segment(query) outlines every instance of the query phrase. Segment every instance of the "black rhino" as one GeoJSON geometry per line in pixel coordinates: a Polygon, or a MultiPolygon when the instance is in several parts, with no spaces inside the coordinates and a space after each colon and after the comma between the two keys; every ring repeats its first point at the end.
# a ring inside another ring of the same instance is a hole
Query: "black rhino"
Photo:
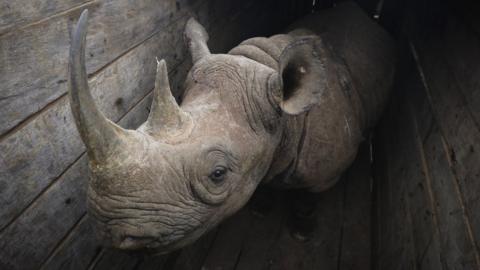
{"type": "Polygon", "coordinates": [[[123,249],[147,248],[159,253],[165,253],[189,244],[241,208],[260,184],[270,184],[287,188],[306,188],[317,193],[331,187],[353,160],[365,131],[373,126],[386,103],[394,71],[394,48],[388,35],[353,4],[344,3],[329,11],[311,14],[291,26],[289,33],[246,40],[226,54],[211,54],[207,45],[208,36],[204,28],[194,19],[188,20],[184,35],[193,59],[193,66],[187,76],[181,104],[177,104],[170,91],[165,61],[158,62],[153,102],[148,120],[136,130],[126,130],[105,118],[97,108],[89,91],[84,60],[88,11],[83,12],[75,29],[70,54],[70,101],[77,127],[87,148],[91,178],[88,187],[88,208],[105,245],[123,249]]]}

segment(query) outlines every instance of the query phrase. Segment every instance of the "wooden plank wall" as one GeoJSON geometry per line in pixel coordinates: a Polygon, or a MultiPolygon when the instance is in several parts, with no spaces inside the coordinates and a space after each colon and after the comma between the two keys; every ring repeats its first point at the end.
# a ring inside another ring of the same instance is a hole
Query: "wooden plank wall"
{"type": "Polygon", "coordinates": [[[382,4],[379,21],[397,37],[399,46],[399,67],[393,96],[389,108],[376,131],[373,145],[374,151],[375,190],[373,224],[375,269],[480,269],[479,245],[480,241],[480,84],[480,38],[478,16],[471,16],[480,12],[480,6],[472,1],[440,1],[426,0],[416,1],[384,0],[382,4]]]}
{"type": "Polygon", "coordinates": [[[19,0],[15,1],[1,1],[0,6],[0,254],[0,269],[157,269],[165,263],[168,267],[189,258],[193,264],[202,258],[201,250],[208,246],[208,239],[171,256],[152,259],[102,249],[96,242],[85,212],[85,188],[88,175],[85,150],[73,122],[67,98],[67,59],[72,27],[83,9],[88,8],[91,14],[87,39],[87,68],[91,90],[98,105],[107,117],[125,127],[136,128],[146,119],[151,100],[151,92],[154,85],[155,57],[166,59],[175,97],[181,94],[181,83],[191,64],[182,39],[183,26],[189,17],[194,15],[210,32],[210,45],[213,52],[224,52],[245,38],[273,34],[283,28],[291,17],[284,16],[291,11],[291,1],[177,0],[146,0],[138,1],[116,0],[19,0]]]}
{"type": "MultiPolygon", "coordinates": [[[[87,49],[87,65],[92,91],[99,106],[108,117],[125,127],[135,128],[145,120],[151,100],[156,56],[167,60],[175,96],[180,96],[182,80],[191,65],[180,34],[188,16],[196,16],[210,31],[210,46],[215,53],[225,51],[247,37],[278,32],[289,22],[309,9],[307,1],[300,6],[292,1],[148,0],[137,1],[115,0],[48,0],[35,1],[19,0],[0,2],[0,269],[196,269],[200,266],[215,266],[234,262],[239,269],[250,269],[258,258],[284,260],[283,265],[308,264],[308,260],[288,261],[289,250],[285,251],[280,244],[266,254],[263,246],[257,246],[254,238],[239,239],[243,256],[228,259],[236,245],[233,238],[222,250],[219,241],[230,240],[228,228],[238,230],[247,229],[251,235],[263,236],[266,243],[281,243],[284,232],[265,230],[283,216],[277,214],[260,221],[240,217],[210,233],[193,245],[167,256],[147,257],[102,249],[96,241],[85,213],[86,160],[83,146],[73,123],[66,94],[66,63],[71,29],[83,7],[91,10],[87,49]]],[[[400,61],[392,102],[375,133],[373,143],[374,174],[372,219],[363,226],[372,226],[373,269],[480,269],[480,199],[480,23],[478,19],[479,5],[468,1],[358,0],[359,4],[398,38],[400,61]]],[[[358,248],[358,254],[343,254],[344,260],[332,262],[339,270],[365,267],[365,250],[358,248]]],[[[355,230],[357,223],[346,223],[342,243],[362,242],[355,230]]],[[[315,255],[308,248],[295,250],[313,260],[329,255],[329,247],[315,255]]],[[[315,9],[331,6],[335,0],[315,1],[315,9]]],[[[346,188],[341,196],[347,196],[353,189],[346,188]]],[[[258,264],[261,269],[273,266],[258,264]]],[[[343,206],[344,211],[353,210],[343,206]]]]}

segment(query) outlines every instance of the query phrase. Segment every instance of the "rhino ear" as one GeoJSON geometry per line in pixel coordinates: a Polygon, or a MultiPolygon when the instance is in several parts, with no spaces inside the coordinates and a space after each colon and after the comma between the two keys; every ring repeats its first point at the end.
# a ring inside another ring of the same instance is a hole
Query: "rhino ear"
{"type": "Polygon", "coordinates": [[[314,105],[319,102],[327,85],[325,66],[325,56],[324,49],[319,38],[315,36],[311,36],[296,40],[286,46],[279,59],[279,69],[282,92],[282,96],[279,106],[286,114],[297,115],[307,111],[314,105]]]}
{"type": "Polygon", "coordinates": [[[207,55],[210,55],[210,52],[208,48],[207,43],[209,37],[204,27],[193,18],[190,18],[187,22],[184,33],[184,39],[190,51],[192,58],[193,63],[197,62],[200,59],[207,55]]]}

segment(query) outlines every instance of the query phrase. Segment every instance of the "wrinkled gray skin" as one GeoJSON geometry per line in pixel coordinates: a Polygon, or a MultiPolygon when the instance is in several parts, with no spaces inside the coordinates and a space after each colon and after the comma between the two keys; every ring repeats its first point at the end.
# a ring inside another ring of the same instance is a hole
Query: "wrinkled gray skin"
{"type": "Polygon", "coordinates": [[[107,119],[96,107],[88,88],[84,59],[84,51],[88,12],[83,12],[74,34],[70,54],[70,89],[71,105],[78,129],[87,148],[91,177],[88,187],[88,204],[89,212],[105,245],[123,249],[147,248],[157,253],[165,253],[189,244],[242,207],[261,182],[288,188],[308,188],[313,191],[321,191],[333,185],[340,174],[354,159],[364,131],[374,123],[386,100],[393,72],[393,55],[390,40],[383,31],[351,4],[344,4],[320,16],[313,14],[292,26],[295,31],[266,38],[255,38],[244,41],[227,54],[211,54],[206,44],[208,36],[203,27],[193,19],[188,20],[184,35],[193,58],[193,66],[186,79],[182,105],[178,105],[170,92],[165,61],[158,62],[153,104],[148,120],[136,130],[125,130],[107,119]]]}

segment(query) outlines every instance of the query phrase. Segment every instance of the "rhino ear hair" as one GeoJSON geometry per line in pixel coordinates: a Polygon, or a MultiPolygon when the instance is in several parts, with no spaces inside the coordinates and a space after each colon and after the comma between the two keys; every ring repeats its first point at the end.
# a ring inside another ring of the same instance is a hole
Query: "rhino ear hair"
{"type": "Polygon", "coordinates": [[[207,55],[210,55],[210,52],[207,43],[209,37],[204,27],[193,18],[190,18],[187,22],[184,33],[184,39],[190,51],[192,58],[193,63],[197,62],[200,59],[207,55]]]}
{"type": "Polygon", "coordinates": [[[323,47],[319,38],[315,36],[309,36],[294,41],[287,46],[283,51],[279,59],[279,79],[281,80],[282,96],[279,106],[286,114],[297,115],[307,111],[314,105],[320,102],[323,93],[327,85],[323,47]]]}

